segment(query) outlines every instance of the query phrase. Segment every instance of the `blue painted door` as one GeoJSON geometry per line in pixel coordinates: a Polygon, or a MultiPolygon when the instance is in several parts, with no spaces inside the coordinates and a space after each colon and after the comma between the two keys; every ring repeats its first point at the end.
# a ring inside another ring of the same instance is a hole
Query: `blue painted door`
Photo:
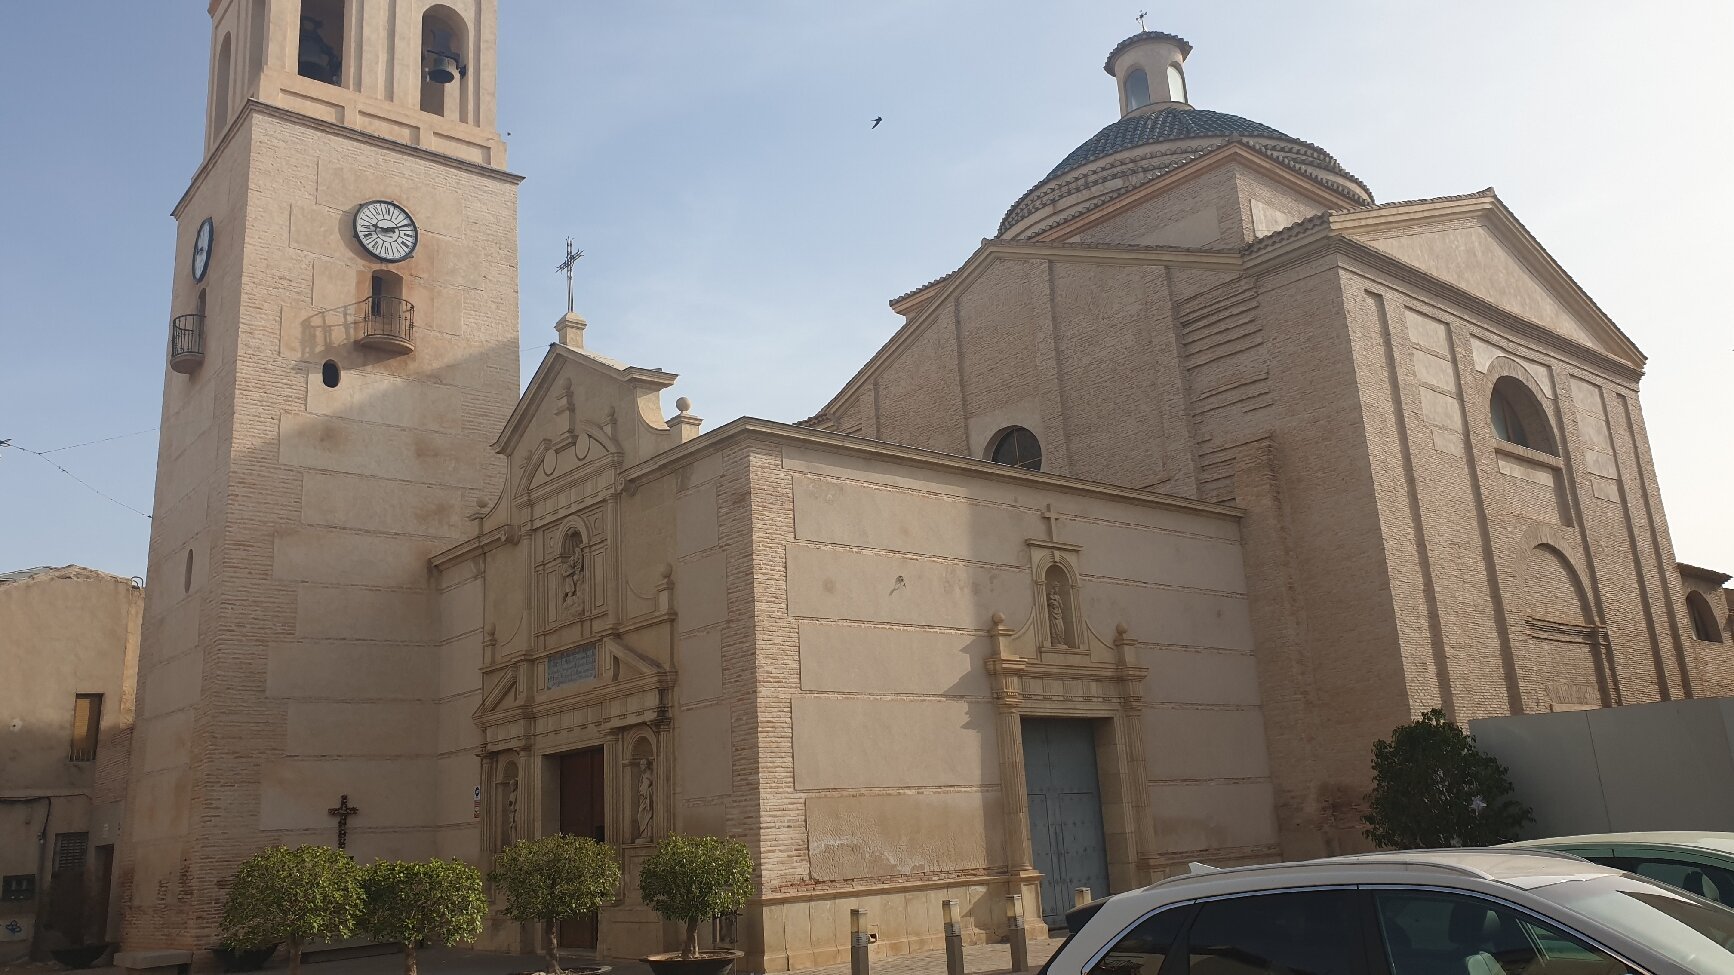
{"type": "Polygon", "coordinates": [[[1109,893],[1106,851],[1092,722],[1079,719],[1023,719],[1022,726],[1034,865],[1041,873],[1042,913],[1049,926],[1062,925],[1065,912],[1071,908],[1074,888],[1087,887],[1098,897],[1109,893]]]}

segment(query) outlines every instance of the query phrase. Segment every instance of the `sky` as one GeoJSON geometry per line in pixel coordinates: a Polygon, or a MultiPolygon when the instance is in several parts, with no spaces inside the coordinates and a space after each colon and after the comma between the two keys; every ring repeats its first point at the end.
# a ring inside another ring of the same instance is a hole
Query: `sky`
{"type": "MultiPolygon", "coordinates": [[[[497,110],[520,175],[521,382],[530,377],[564,307],[564,279],[554,270],[569,234],[585,252],[575,282],[590,349],[682,375],[676,389],[712,427],[744,414],[791,422],[815,413],[900,324],[886,300],[956,268],[997,225],[1006,208],[1070,150],[1117,117],[1116,93],[1101,61],[1136,25],[1137,4],[1098,0],[754,0],[606,3],[578,0],[501,0],[497,110]]],[[[1734,34],[1734,5],[1722,0],[1458,0],[1153,3],[1148,26],[1188,37],[1191,103],[1251,118],[1327,148],[1386,202],[1493,188],[1649,357],[1641,397],[1676,552],[1682,561],[1734,570],[1729,403],[1734,347],[1723,289],[1734,272],[1734,195],[1728,188],[1734,93],[1723,47],[1734,34]]],[[[129,576],[145,571],[175,232],[169,212],[200,162],[210,26],[201,0],[10,2],[0,84],[0,378],[0,438],[43,455],[0,448],[0,569],[74,562],[129,576]]]]}

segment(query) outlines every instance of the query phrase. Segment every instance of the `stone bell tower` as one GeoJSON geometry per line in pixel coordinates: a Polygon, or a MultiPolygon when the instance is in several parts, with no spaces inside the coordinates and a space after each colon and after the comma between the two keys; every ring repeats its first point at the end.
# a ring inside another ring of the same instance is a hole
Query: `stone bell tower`
{"type": "Polygon", "coordinates": [[[132,771],[120,859],[125,948],[192,952],[216,943],[220,900],[238,861],[269,844],[339,843],[365,862],[376,857],[478,856],[472,802],[477,763],[467,701],[480,651],[444,639],[429,584],[428,557],[472,533],[476,499],[496,496],[503,471],[490,446],[517,398],[516,188],[494,120],[497,0],[213,0],[205,158],[173,212],[179,228],[165,333],[164,391],[132,771]]]}

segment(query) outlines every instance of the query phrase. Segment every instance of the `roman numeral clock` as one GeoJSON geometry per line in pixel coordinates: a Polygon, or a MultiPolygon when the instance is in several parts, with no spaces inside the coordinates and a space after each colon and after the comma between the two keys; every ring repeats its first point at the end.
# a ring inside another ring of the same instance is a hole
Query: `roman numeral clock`
{"type": "Polygon", "coordinates": [[[399,203],[383,200],[374,200],[361,204],[356,210],[353,223],[353,232],[358,242],[365,251],[378,260],[389,263],[401,262],[412,256],[418,243],[418,229],[411,215],[399,203]]]}

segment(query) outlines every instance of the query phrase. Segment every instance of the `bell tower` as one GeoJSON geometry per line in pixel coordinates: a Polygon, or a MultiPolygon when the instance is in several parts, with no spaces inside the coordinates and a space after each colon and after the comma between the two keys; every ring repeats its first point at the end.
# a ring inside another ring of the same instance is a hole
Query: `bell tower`
{"type": "Polygon", "coordinates": [[[471,798],[478,779],[472,711],[481,645],[442,623],[441,605],[467,606],[462,582],[442,593],[430,588],[428,557],[473,534],[477,500],[496,496],[504,471],[491,445],[517,399],[517,185],[494,122],[496,0],[213,0],[204,159],[172,213],[179,226],[165,333],[164,391],[131,777],[120,853],[124,948],[194,953],[216,943],[221,897],[239,861],[269,844],[340,843],[359,859],[479,856],[471,798]]]}

